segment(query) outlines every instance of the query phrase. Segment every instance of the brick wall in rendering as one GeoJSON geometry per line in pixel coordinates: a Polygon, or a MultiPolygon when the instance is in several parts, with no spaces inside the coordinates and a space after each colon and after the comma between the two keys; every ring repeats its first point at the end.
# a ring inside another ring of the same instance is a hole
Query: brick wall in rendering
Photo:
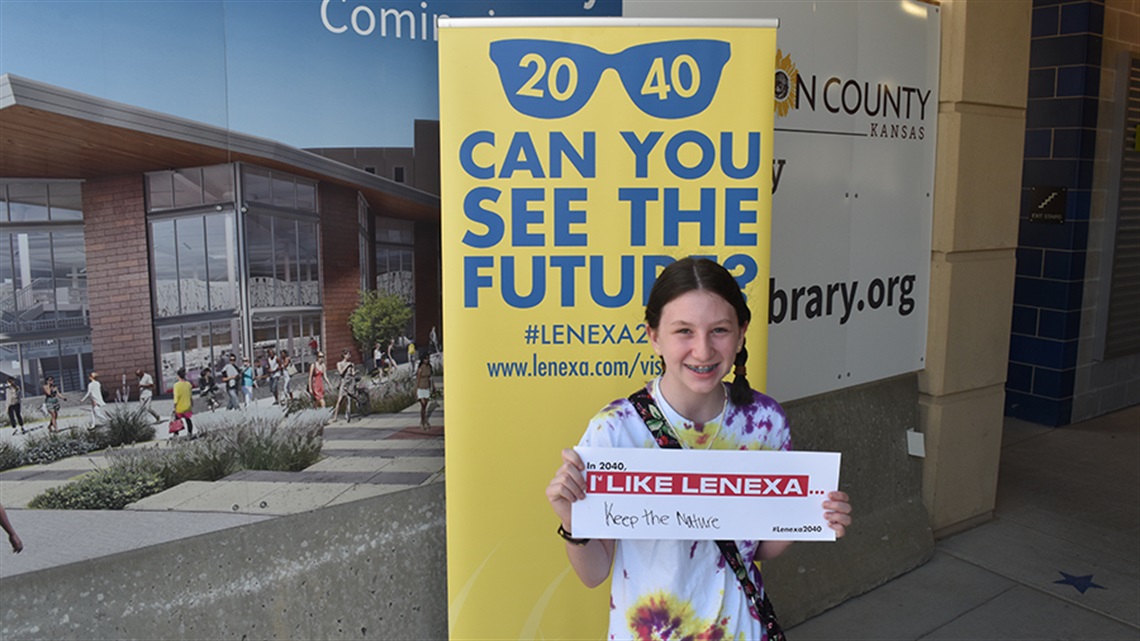
{"type": "Polygon", "coordinates": [[[348,318],[359,302],[360,278],[358,217],[358,195],[355,190],[323,182],[319,186],[319,193],[321,217],[321,282],[322,288],[324,349],[326,356],[326,363],[330,366],[339,360],[341,351],[346,348],[352,349],[356,363],[364,362],[358,346],[354,343],[348,323],[348,318]]]}
{"type": "Polygon", "coordinates": [[[416,221],[414,231],[414,284],[416,296],[415,341],[418,349],[428,348],[431,331],[435,328],[438,340],[442,342],[441,253],[441,234],[439,221],[416,221]]]}
{"type": "Polygon", "coordinates": [[[83,186],[84,231],[94,366],[99,373],[105,394],[110,398],[120,386],[123,373],[132,387],[137,382],[133,374],[137,367],[154,374],[155,362],[154,336],[152,326],[147,230],[144,201],[144,182],[141,174],[88,180],[83,186]]]}

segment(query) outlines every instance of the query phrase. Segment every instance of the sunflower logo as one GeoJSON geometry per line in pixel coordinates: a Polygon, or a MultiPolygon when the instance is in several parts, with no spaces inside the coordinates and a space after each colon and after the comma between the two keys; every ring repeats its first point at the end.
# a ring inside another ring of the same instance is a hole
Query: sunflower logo
{"type": "Polygon", "coordinates": [[[777,54],[775,74],[775,113],[780,117],[786,116],[796,101],[796,89],[798,77],[798,72],[794,64],[791,60],[790,55],[782,55],[781,50],[777,49],[777,54]]]}

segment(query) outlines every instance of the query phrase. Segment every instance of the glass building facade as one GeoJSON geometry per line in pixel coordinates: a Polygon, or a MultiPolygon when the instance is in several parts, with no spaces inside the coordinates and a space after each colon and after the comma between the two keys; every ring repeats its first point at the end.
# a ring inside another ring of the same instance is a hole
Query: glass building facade
{"type": "MultiPolygon", "coordinates": [[[[170,393],[178,368],[185,368],[192,383],[206,366],[217,371],[230,353],[257,359],[270,347],[288,351],[300,371],[305,371],[323,342],[319,202],[316,180],[242,163],[149,172],[143,176],[154,344],[153,367],[159,393],[170,393]]],[[[39,395],[43,378],[54,375],[65,392],[81,391],[93,366],[91,316],[88,302],[82,180],[0,180],[0,374],[21,380],[25,395],[39,395]]],[[[408,221],[372,216],[363,197],[358,207],[362,286],[397,294],[414,308],[414,224],[408,221]]],[[[405,333],[413,335],[414,316],[405,333]]],[[[121,381],[105,381],[111,390],[121,381]]]]}
{"type": "Polygon", "coordinates": [[[413,313],[406,331],[408,336],[414,336],[415,318],[414,240],[414,223],[410,221],[376,216],[374,241],[375,253],[375,290],[398,295],[409,305],[413,313]]]}
{"type": "Polygon", "coordinates": [[[206,366],[217,371],[230,353],[249,356],[252,362],[270,347],[288,351],[302,370],[312,360],[310,344],[320,342],[321,316],[319,222],[316,181],[240,163],[150,173],[146,175],[147,216],[152,268],[151,283],[160,388],[167,392],[176,380],[175,371],[184,366],[192,383],[206,366]]]}
{"type": "Polygon", "coordinates": [[[83,226],[81,181],[2,180],[0,184],[0,373],[21,382],[24,395],[40,394],[40,381],[47,376],[54,376],[65,392],[82,388],[87,373],[92,367],[91,336],[83,226]]]}

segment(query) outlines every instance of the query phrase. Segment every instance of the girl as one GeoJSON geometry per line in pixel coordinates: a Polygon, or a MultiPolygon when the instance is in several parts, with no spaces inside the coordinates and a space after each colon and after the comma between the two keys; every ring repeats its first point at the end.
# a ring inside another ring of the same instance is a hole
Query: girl
{"type": "Polygon", "coordinates": [[[317,407],[325,408],[325,395],[324,384],[325,366],[324,355],[321,351],[316,354],[316,360],[312,365],[310,369],[309,380],[309,390],[312,395],[314,403],[317,407]]]}
{"type": "Polygon", "coordinates": [[[348,397],[350,386],[355,385],[355,366],[351,359],[351,354],[350,350],[346,349],[342,351],[342,358],[337,364],[337,371],[340,377],[338,387],[337,398],[334,408],[333,419],[335,420],[338,411],[342,400],[344,400],[346,409],[345,414],[346,422],[349,417],[349,405],[351,401],[348,397]]]}
{"type": "MultiPolygon", "coordinates": [[[[613,572],[609,633],[611,639],[682,637],[766,639],[775,615],[758,604],[764,600],[762,577],[753,561],[775,558],[791,544],[786,541],[736,541],[734,558],[717,541],[631,540],[574,539],[570,504],[586,496],[582,461],[572,449],[562,450],[562,464],[545,492],[560,522],[560,532],[572,567],[587,587],[598,586],[613,572]],[[749,598],[731,566],[735,560],[756,591],[756,601],[749,598]]],[[[791,442],[783,409],[772,399],[751,389],[744,373],[747,356],[744,344],[750,313],[740,290],[730,273],[712,260],[685,258],[668,266],[653,285],[645,312],[648,337],[664,368],[663,374],[644,389],[666,418],[666,430],[686,449],[791,450],[791,442]],[[734,369],[731,387],[722,381],[734,369]]],[[[657,442],[629,398],[608,404],[590,423],[579,445],[597,447],[657,447],[657,442]]],[[[832,492],[822,506],[827,521],[840,537],[851,522],[849,499],[844,492],[832,492]]]]}
{"type": "Polygon", "coordinates": [[[46,378],[43,390],[45,397],[44,405],[49,415],[49,432],[54,433],[58,431],[57,420],[58,422],[58,413],[61,405],[60,400],[67,400],[60,392],[54,381],[54,377],[50,376],[46,378]]]}

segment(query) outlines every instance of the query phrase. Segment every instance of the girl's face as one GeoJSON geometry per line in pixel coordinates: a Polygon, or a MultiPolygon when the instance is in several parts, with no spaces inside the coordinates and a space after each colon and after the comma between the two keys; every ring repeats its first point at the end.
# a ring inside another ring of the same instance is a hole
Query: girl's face
{"type": "Polygon", "coordinates": [[[742,348],[747,324],[740,325],[735,309],[725,300],[716,294],[702,290],[692,290],[674,299],[664,306],[657,328],[647,328],[649,339],[657,354],[663,357],[666,368],[662,381],[664,392],[671,402],[689,403],[698,402],[714,394],[718,403],[722,396],[721,382],[733,367],[736,354],[742,348]]]}

